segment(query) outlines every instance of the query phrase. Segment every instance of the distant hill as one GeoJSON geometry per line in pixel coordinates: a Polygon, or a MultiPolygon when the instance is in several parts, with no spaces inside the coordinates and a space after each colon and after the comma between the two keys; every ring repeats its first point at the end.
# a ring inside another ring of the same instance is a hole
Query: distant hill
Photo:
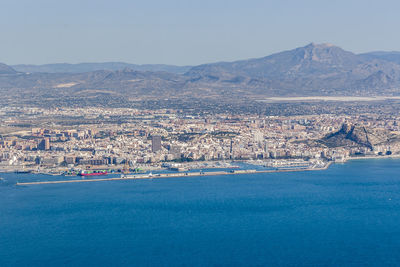
{"type": "Polygon", "coordinates": [[[25,96],[56,100],[65,97],[74,97],[90,101],[101,98],[110,100],[117,96],[125,100],[162,99],[176,98],[180,99],[197,98],[230,101],[249,99],[257,100],[274,96],[400,96],[400,66],[395,59],[398,53],[392,52],[388,53],[378,52],[358,55],[331,44],[317,44],[311,43],[305,46],[259,58],[229,62],[221,62],[190,67],[183,67],[164,65],[137,65],[118,62],[69,64],[53,64],[37,66],[29,65],[17,65],[13,68],[4,64],[0,65],[0,92],[15,99],[25,96]]]}
{"type": "Polygon", "coordinates": [[[361,56],[368,60],[375,59],[385,60],[391,62],[393,62],[397,64],[400,64],[400,52],[393,51],[391,52],[378,51],[376,52],[372,52],[361,54],[359,55],[361,56]]]}
{"type": "Polygon", "coordinates": [[[222,86],[233,84],[261,94],[276,95],[363,95],[384,93],[400,86],[400,65],[384,60],[357,55],[330,44],[316,44],[312,43],[306,46],[260,58],[230,62],[225,62],[195,66],[184,75],[191,77],[193,81],[202,81],[206,83],[218,83],[222,86]]]}
{"type": "Polygon", "coordinates": [[[221,73],[226,73],[249,76],[255,78],[291,78],[297,75],[302,75],[313,76],[330,72],[347,71],[355,68],[358,64],[362,64],[363,60],[353,53],[345,51],[338,47],[328,44],[317,44],[311,43],[309,45],[291,50],[278,53],[266,57],[232,62],[224,62],[197,66],[192,68],[187,74],[192,75],[201,74],[199,75],[221,73]]]}
{"type": "Polygon", "coordinates": [[[59,63],[55,64],[35,65],[17,65],[11,66],[16,70],[20,72],[31,73],[76,73],[89,72],[101,70],[106,70],[115,71],[122,70],[127,68],[139,71],[162,71],[174,73],[183,73],[189,70],[192,66],[179,66],[159,64],[148,64],[142,65],[132,64],[120,62],[107,62],[103,63],[81,63],[77,64],[59,63]]]}
{"type": "Polygon", "coordinates": [[[16,74],[17,72],[16,70],[9,66],[5,64],[1,63],[0,64],[0,74],[16,74]]]}

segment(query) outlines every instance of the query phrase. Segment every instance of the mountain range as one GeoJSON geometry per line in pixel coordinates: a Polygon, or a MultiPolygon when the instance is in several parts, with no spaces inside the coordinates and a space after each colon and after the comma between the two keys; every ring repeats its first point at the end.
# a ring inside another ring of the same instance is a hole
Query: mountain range
{"type": "Polygon", "coordinates": [[[305,46],[259,58],[229,62],[220,62],[195,66],[139,65],[115,62],[103,63],[30,65],[8,66],[0,63],[0,93],[16,97],[45,97],[59,98],[67,96],[74,96],[82,98],[91,98],[95,96],[113,97],[117,96],[134,100],[149,99],[182,98],[231,99],[260,99],[273,96],[374,96],[378,95],[393,96],[400,95],[400,52],[376,52],[356,54],[330,44],[316,44],[312,43],[305,46]]]}
{"type": "Polygon", "coordinates": [[[179,66],[160,64],[146,64],[142,65],[132,64],[121,62],[106,62],[102,63],[80,63],[76,64],[62,63],[51,64],[37,65],[29,65],[23,64],[10,66],[15,70],[19,72],[32,73],[75,73],[90,72],[102,70],[116,71],[119,70],[126,69],[126,68],[138,71],[162,71],[180,74],[182,74],[189,70],[193,66],[179,66]]]}

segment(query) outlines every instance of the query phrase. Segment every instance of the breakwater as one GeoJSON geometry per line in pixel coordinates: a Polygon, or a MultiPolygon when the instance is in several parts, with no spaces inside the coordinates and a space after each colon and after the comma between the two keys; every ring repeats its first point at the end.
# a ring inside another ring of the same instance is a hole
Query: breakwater
{"type": "Polygon", "coordinates": [[[56,184],[71,183],[94,182],[107,181],[135,180],[138,179],[150,179],[173,178],[178,178],[208,176],[230,175],[247,174],[272,173],[283,172],[292,172],[313,171],[324,170],[328,169],[332,162],[328,162],[325,166],[316,168],[296,169],[265,170],[237,170],[230,172],[225,171],[203,172],[172,173],[165,173],[157,174],[149,175],[151,174],[137,175],[127,175],[123,177],[117,177],[89,179],[60,180],[56,181],[49,181],[27,182],[18,182],[15,184],[19,186],[30,185],[56,184]]]}

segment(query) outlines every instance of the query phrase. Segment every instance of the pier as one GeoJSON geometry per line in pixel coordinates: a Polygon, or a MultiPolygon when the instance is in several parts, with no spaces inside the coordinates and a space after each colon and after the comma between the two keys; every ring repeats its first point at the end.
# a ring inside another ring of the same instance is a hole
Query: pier
{"type": "Polygon", "coordinates": [[[62,180],[56,181],[49,181],[27,182],[17,182],[16,185],[19,186],[34,185],[53,184],[76,183],[92,182],[109,181],[133,180],[142,179],[151,179],[174,178],[196,177],[205,176],[233,175],[244,174],[255,174],[266,173],[289,172],[316,171],[328,169],[332,162],[328,162],[324,167],[318,168],[296,169],[267,170],[236,170],[232,172],[223,171],[205,172],[198,172],[176,173],[165,173],[149,175],[150,174],[138,175],[128,175],[124,177],[105,178],[89,179],[62,180]]]}

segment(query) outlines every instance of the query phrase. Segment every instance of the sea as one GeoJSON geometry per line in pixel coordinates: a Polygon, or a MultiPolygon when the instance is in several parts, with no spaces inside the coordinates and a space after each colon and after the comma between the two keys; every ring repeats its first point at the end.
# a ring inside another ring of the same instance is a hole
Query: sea
{"type": "Polygon", "coordinates": [[[283,173],[245,174],[203,177],[156,179],[20,186],[15,185],[17,181],[46,180],[55,177],[27,174],[1,173],[0,188],[0,266],[400,266],[400,159],[395,159],[352,160],[344,164],[334,164],[327,170],[283,173]]]}

